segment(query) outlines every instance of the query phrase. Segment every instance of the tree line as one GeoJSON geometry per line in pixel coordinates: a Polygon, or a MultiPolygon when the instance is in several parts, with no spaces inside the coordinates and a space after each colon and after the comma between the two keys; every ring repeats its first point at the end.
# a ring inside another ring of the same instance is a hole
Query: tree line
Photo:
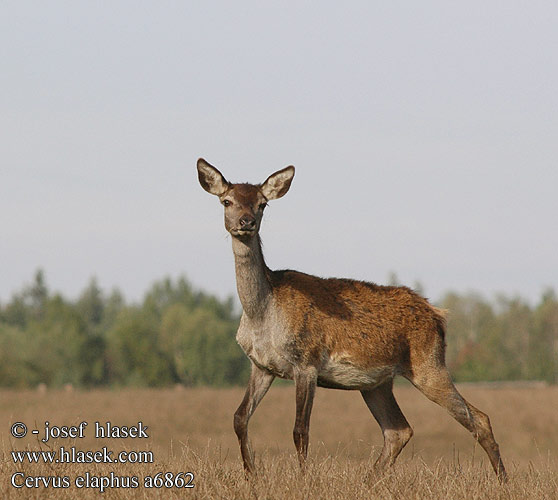
{"type": "MultiPolygon", "coordinates": [[[[146,293],[141,303],[127,303],[120,292],[103,293],[94,278],[74,301],[49,290],[42,271],[37,271],[33,282],[14,295],[9,302],[0,305],[0,386],[22,388],[45,384],[51,388],[71,384],[77,387],[113,386],[168,386],[173,384],[222,386],[244,384],[249,374],[249,361],[234,340],[241,311],[232,297],[224,300],[196,289],[183,277],[174,280],[167,278],[155,283],[146,293]]],[[[449,309],[447,340],[447,364],[456,381],[543,380],[558,384],[558,300],[554,291],[550,289],[543,293],[538,303],[533,306],[521,298],[500,296],[491,302],[477,294],[447,293],[436,305],[449,309]]]]}

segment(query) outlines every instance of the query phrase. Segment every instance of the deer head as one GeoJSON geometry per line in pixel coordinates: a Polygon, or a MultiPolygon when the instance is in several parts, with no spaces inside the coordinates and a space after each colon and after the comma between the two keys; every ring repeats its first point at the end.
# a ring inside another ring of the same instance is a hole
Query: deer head
{"type": "Polygon", "coordinates": [[[290,187],[295,171],[294,166],[289,166],[272,174],[261,184],[255,185],[246,183],[242,184],[231,183],[226,180],[219,170],[200,158],[197,163],[199,182],[206,191],[218,197],[224,208],[225,228],[233,237],[242,239],[251,238],[258,234],[263,213],[268,201],[280,198],[286,194],[290,187]]]}

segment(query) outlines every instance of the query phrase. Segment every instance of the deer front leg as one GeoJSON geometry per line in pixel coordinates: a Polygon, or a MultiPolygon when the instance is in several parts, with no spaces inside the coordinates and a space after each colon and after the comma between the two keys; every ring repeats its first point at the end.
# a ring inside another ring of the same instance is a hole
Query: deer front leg
{"type": "Polygon", "coordinates": [[[238,438],[245,471],[249,473],[255,472],[254,460],[253,455],[248,438],[248,422],[257,406],[265,395],[275,377],[268,372],[259,368],[252,362],[252,369],[245,395],[234,416],[234,428],[238,438]]]}
{"type": "Polygon", "coordinates": [[[295,369],[294,378],[296,394],[296,416],[293,434],[294,442],[297,452],[300,466],[303,467],[307,456],[309,433],[309,425],[311,412],[317,381],[317,370],[313,367],[295,369]]]}

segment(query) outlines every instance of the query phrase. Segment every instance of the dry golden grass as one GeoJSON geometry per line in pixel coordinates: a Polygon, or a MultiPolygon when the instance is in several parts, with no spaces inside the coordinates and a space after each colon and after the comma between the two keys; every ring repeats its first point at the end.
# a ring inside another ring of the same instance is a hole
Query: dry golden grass
{"type": "Polygon", "coordinates": [[[273,386],[250,422],[250,432],[260,473],[247,482],[245,478],[232,425],[232,415],[243,395],[243,389],[198,389],[66,391],[0,391],[0,499],[39,498],[172,499],[176,498],[271,499],[493,499],[558,499],[558,387],[502,388],[460,387],[461,392],[470,402],[490,415],[497,440],[510,476],[510,482],[504,486],[499,485],[483,452],[468,433],[439,408],[412,387],[399,385],[395,390],[398,401],[415,431],[415,435],[391,472],[382,476],[371,474],[371,465],[382,444],[381,432],[358,393],[318,389],[312,417],[310,453],[306,473],[300,473],[292,442],[292,426],[294,419],[294,396],[292,386],[273,386]],[[13,464],[11,450],[56,450],[61,446],[75,446],[82,450],[97,450],[105,446],[112,450],[151,450],[155,456],[153,464],[13,464]],[[35,435],[16,440],[10,434],[10,426],[17,420],[42,431],[46,419],[53,425],[77,425],[84,420],[89,423],[84,439],[60,439],[43,445],[35,435]],[[109,421],[116,425],[133,425],[140,421],[149,426],[147,439],[101,440],[93,437],[94,421],[109,421]],[[136,489],[108,488],[101,494],[98,488],[78,489],[73,485],[74,478],[87,472],[99,476],[137,476],[141,485],[136,489]],[[145,489],[142,478],[159,472],[193,472],[195,485],[193,489],[145,489]],[[12,488],[10,480],[16,470],[31,476],[68,476],[73,483],[68,489],[38,488],[12,488]]]}

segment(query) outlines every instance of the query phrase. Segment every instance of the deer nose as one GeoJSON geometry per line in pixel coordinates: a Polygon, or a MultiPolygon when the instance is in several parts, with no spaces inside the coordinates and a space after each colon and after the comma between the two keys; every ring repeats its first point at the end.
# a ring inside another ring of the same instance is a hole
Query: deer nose
{"type": "Polygon", "coordinates": [[[250,215],[243,215],[239,220],[241,228],[245,230],[251,230],[255,229],[256,225],[256,221],[254,217],[250,215]]]}

